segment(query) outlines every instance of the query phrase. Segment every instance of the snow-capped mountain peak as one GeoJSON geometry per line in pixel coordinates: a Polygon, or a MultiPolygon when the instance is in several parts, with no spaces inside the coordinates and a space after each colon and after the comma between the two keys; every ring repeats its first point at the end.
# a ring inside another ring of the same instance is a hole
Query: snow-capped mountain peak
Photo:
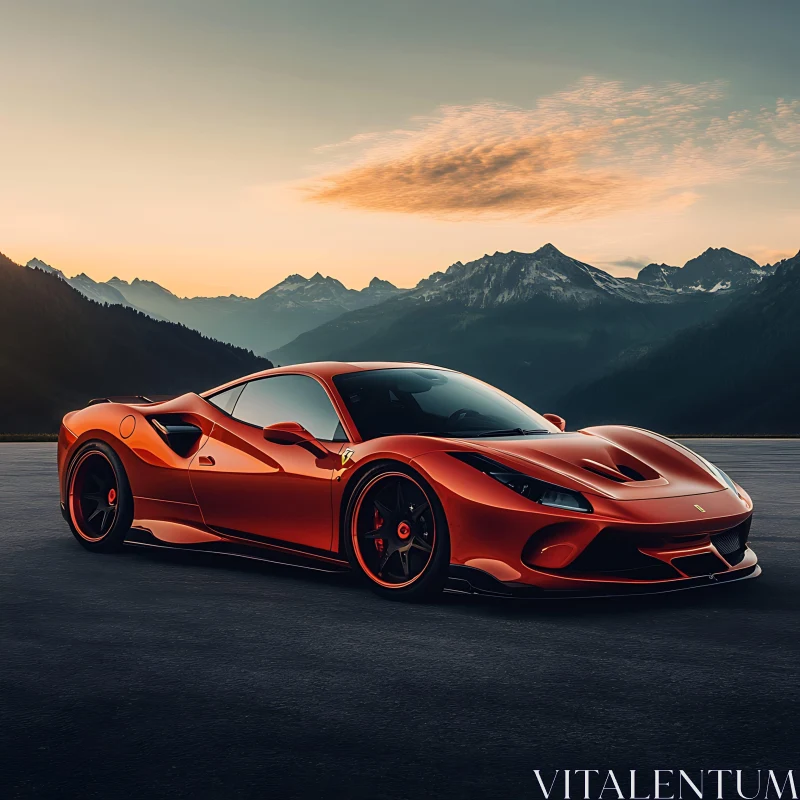
{"type": "Polygon", "coordinates": [[[539,295],[586,305],[603,298],[616,297],[641,302],[664,300],[667,293],[663,290],[637,283],[631,279],[617,278],[597,268],[566,255],[549,243],[532,253],[509,252],[505,253],[497,252],[468,263],[456,262],[444,272],[438,272],[419,282],[411,295],[427,301],[440,300],[461,302],[467,305],[482,307],[525,301],[539,295]]]}
{"type": "Polygon", "coordinates": [[[702,292],[713,293],[739,289],[757,284],[775,270],[769,267],[760,267],[754,260],[723,247],[721,248],[709,248],[698,256],[686,262],[683,267],[674,267],[665,265],[649,264],[640,271],[637,277],[637,282],[669,289],[678,293],[691,293],[702,292]]]}

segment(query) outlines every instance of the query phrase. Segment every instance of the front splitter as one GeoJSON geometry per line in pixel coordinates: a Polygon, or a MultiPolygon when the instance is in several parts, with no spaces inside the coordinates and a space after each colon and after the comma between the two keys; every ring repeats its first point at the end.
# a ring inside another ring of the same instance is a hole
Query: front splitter
{"type": "Polygon", "coordinates": [[[532,599],[583,599],[667,594],[694,589],[712,587],[758,577],[763,572],[757,563],[750,567],[704,576],[670,581],[618,583],[599,583],[587,589],[546,590],[527,584],[501,582],[482,570],[459,565],[451,565],[448,590],[462,593],[509,598],[532,599]]]}

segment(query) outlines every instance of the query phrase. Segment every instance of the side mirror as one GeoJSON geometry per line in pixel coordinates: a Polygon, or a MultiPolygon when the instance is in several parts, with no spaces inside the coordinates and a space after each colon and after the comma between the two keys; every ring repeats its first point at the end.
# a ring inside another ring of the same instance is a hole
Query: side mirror
{"type": "Polygon", "coordinates": [[[561,432],[565,431],[566,425],[565,420],[561,417],[555,414],[547,413],[542,415],[545,419],[557,427],[561,432]]]}
{"type": "Polygon", "coordinates": [[[329,454],[328,450],[323,447],[315,437],[300,424],[296,422],[279,422],[263,428],[264,439],[272,443],[282,445],[299,445],[321,457],[329,454]]]}

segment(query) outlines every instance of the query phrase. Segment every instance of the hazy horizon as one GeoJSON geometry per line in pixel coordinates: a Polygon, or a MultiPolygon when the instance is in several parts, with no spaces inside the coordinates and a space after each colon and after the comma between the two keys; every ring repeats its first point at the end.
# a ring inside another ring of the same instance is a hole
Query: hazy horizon
{"type": "Polygon", "coordinates": [[[649,261],[680,266],[709,247],[727,247],[764,265],[795,254],[800,246],[800,62],[793,36],[800,27],[800,4],[727,1],[657,3],[647,0],[548,2],[445,0],[404,4],[322,0],[121,2],[34,0],[24,5],[1,0],[0,62],[6,79],[0,86],[0,252],[23,264],[35,256],[70,276],[83,272],[95,279],[153,280],[181,296],[257,295],[294,273],[331,275],[352,288],[363,288],[374,275],[406,288],[432,272],[497,251],[532,252],[548,241],[567,254],[620,276],[632,276],[649,261]]]}
{"type": "MultiPolygon", "coordinates": [[[[310,280],[318,273],[324,278],[332,278],[340,281],[347,289],[364,289],[373,278],[386,279],[380,274],[373,275],[364,285],[353,286],[340,279],[335,273],[325,273],[318,270],[306,275],[299,273],[290,273],[286,275],[253,294],[239,294],[235,292],[223,292],[217,295],[183,294],[173,291],[170,286],[160,281],[145,275],[136,275],[126,282],[130,283],[134,280],[148,281],[156,283],[163,288],[168,290],[180,298],[190,299],[200,297],[225,297],[234,295],[240,297],[253,299],[278,285],[293,275],[298,274],[306,280],[310,280]]],[[[620,277],[628,277],[635,278],[638,273],[645,265],[629,265],[621,266],[615,270],[613,267],[604,266],[599,268],[603,269],[613,275],[620,277]]],[[[472,258],[466,259],[458,259],[443,266],[438,270],[434,269],[432,272],[444,271],[455,263],[467,263],[478,260],[483,257],[493,255],[493,253],[483,253],[472,258]]],[[[37,260],[54,269],[59,269],[58,264],[53,264],[38,256],[18,262],[24,266],[31,261],[37,260]]],[[[396,284],[397,288],[406,289],[413,289],[419,281],[408,285],[396,284]]],[[[59,270],[69,279],[77,277],[83,271],[72,274],[59,270]]],[[[701,252],[695,253],[691,258],[699,256],[710,248],[706,248],[701,252]]],[[[800,248],[793,253],[788,253],[787,258],[800,253],[800,248]]],[[[770,265],[775,262],[761,263],[757,262],[762,267],[770,265]]],[[[115,275],[106,280],[117,279],[121,276],[115,275]]],[[[668,265],[682,267],[686,262],[679,264],[668,265]]],[[[564,253],[564,255],[575,258],[572,253],[564,253]]],[[[422,280],[429,277],[430,273],[419,278],[422,280]]],[[[662,264],[666,262],[657,260],[653,263],[662,264]]],[[[560,250],[555,243],[542,243],[553,245],[560,250]]],[[[718,248],[711,249],[725,249],[723,244],[718,248]]],[[[594,263],[589,266],[599,266],[594,263]]],[[[537,248],[529,253],[536,252],[537,248]]],[[[740,254],[747,256],[746,252],[740,254]]]]}

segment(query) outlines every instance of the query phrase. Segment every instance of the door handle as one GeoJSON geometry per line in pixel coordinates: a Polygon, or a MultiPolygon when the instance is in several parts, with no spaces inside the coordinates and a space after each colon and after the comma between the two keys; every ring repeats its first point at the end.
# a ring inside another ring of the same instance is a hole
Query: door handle
{"type": "Polygon", "coordinates": [[[199,455],[199,466],[215,466],[215,459],[211,456],[203,455],[199,455]]]}

